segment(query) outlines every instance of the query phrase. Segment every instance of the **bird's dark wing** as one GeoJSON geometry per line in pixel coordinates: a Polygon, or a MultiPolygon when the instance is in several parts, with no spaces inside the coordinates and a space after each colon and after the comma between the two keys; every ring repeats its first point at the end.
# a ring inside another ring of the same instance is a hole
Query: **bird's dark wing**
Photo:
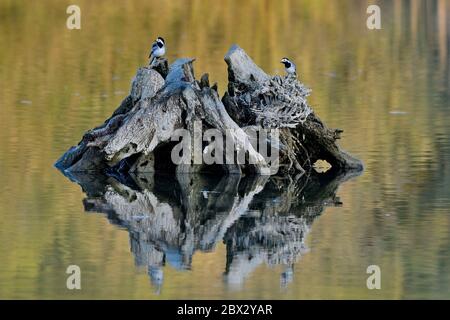
{"type": "Polygon", "coordinates": [[[157,43],[155,41],[152,45],[149,55],[149,59],[151,57],[153,53],[158,47],[157,43]]]}

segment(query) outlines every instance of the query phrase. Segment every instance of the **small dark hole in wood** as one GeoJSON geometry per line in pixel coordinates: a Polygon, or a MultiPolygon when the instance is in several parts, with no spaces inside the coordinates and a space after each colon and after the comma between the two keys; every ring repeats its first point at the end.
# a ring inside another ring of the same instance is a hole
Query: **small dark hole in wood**
{"type": "Polygon", "coordinates": [[[149,162],[148,161],[144,161],[144,162],[140,164],[140,167],[145,167],[149,162]]]}

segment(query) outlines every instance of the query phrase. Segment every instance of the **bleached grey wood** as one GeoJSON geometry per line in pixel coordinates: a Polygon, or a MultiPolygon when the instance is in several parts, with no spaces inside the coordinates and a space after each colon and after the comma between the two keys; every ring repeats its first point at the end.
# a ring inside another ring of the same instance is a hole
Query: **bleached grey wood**
{"type": "MultiPolygon", "coordinates": [[[[195,79],[193,64],[194,59],[186,58],[176,60],[167,71],[167,59],[157,59],[155,66],[139,68],[132,82],[130,93],[108,120],[100,126],[86,132],[79,144],[71,148],[57,161],[56,166],[62,170],[69,172],[96,171],[137,172],[157,171],[157,161],[170,162],[170,149],[164,147],[171,143],[171,139],[177,129],[188,129],[192,134],[195,121],[201,121],[203,129],[216,128],[223,134],[228,133],[237,149],[245,152],[252,165],[232,164],[222,164],[222,172],[240,174],[243,170],[263,174],[273,174],[264,157],[250,144],[250,137],[242,128],[280,129],[280,157],[279,161],[281,172],[305,172],[305,167],[310,169],[315,161],[320,159],[327,160],[335,170],[362,170],[361,162],[340,149],[336,142],[343,130],[332,130],[327,128],[311,109],[307,102],[309,90],[294,77],[269,76],[251,60],[242,48],[234,44],[225,57],[228,67],[229,79],[228,90],[220,100],[216,84],[210,87],[208,75],[202,75],[200,82],[195,79]]],[[[204,171],[206,165],[190,163],[177,166],[176,172],[180,173],[204,171]]],[[[275,142],[269,139],[270,145],[275,142]]]]}

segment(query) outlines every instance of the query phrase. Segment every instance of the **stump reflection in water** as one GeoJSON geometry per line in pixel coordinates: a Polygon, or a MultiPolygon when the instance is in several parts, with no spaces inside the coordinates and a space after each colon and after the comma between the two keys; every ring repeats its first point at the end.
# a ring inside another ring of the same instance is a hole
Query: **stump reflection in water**
{"type": "Polygon", "coordinates": [[[105,213],[110,222],[126,229],[130,235],[131,250],[135,257],[135,265],[146,267],[152,283],[158,291],[163,284],[163,267],[167,264],[179,270],[190,269],[193,255],[196,250],[212,251],[221,240],[225,243],[227,254],[224,270],[224,281],[231,287],[241,287],[247,276],[263,263],[285,266],[280,280],[282,286],[287,285],[292,278],[294,264],[307,250],[305,239],[315,218],[321,214],[326,206],[337,206],[342,204],[336,194],[339,184],[356,174],[333,176],[321,175],[289,177],[248,176],[230,175],[221,177],[193,174],[165,175],[142,174],[114,176],[83,174],[77,173],[68,177],[78,183],[86,194],[84,205],[86,211],[105,213]]]}

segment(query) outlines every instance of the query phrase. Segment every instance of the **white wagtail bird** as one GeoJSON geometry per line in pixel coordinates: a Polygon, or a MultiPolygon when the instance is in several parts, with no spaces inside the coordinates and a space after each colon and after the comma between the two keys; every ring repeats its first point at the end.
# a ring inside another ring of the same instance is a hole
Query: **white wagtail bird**
{"type": "Polygon", "coordinates": [[[291,61],[287,58],[286,57],[279,61],[283,64],[284,64],[287,74],[296,74],[296,65],[291,61]]]}
{"type": "Polygon", "coordinates": [[[151,50],[149,56],[150,60],[150,64],[154,64],[153,63],[156,58],[162,57],[165,53],[166,52],[165,41],[162,37],[158,37],[152,45],[151,50]]]}

